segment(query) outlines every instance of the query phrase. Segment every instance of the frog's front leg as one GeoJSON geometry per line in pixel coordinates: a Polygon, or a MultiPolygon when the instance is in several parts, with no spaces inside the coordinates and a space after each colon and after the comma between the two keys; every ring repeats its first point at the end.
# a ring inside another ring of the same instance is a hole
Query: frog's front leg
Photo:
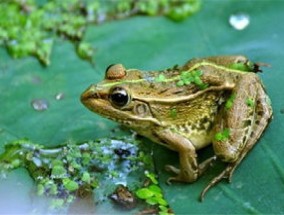
{"type": "Polygon", "coordinates": [[[159,142],[171,149],[178,152],[179,154],[180,165],[180,169],[174,167],[170,165],[166,165],[166,170],[178,175],[174,177],[170,177],[167,182],[170,183],[171,181],[186,182],[190,183],[196,181],[200,175],[211,163],[215,158],[215,156],[203,162],[202,164],[198,165],[197,160],[197,156],[195,148],[191,141],[179,134],[168,129],[169,130],[155,131],[155,135],[159,140],[159,142]]]}
{"type": "Polygon", "coordinates": [[[224,108],[222,113],[215,127],[216,135],[213,141],[213,147],[216,155],[224,161],[229,163],[223,172],[212,180],[209,184],[203,191],[200,196],[202,200],[206,192],[213,186],[224,178],[231,180],[232,175],[235,169],[240,163],[245,156],[254,145],[255,144],[266,127],[272,115],[272,110],[270,105],[268,102],[268,98],[258,77],[254,74],[246,74],[239,82],[233,91],[234,97],[233,105],[228,109],[224,108]]]}

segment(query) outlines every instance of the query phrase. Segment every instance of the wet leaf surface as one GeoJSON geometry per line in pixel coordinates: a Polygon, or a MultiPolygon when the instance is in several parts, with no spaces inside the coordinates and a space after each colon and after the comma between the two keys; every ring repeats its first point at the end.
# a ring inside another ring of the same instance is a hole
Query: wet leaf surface
{"type": "MultiPolygon", "coordinates": [[[[122,63],[128,68],[138,68],[142,70],[158,70],[184,63],[191,58],[211,55],[234,54],[245,54],[254,61],[268,63],[271,67],[264,68],[264,72],[260,75],[271,99],[274,112],[274,119],[259,142],[236,171],[231,184],[224,181],[209,191],[203,203],[198,202],[198,197],[200,193],[210,180],[222,170],[223,164],[218,164],[211,169],[194,184],[175,184],[168,186],[164,183],[169,176],[164,170],[163,166],[168,163],[177,165],[178,159],[177,154],[159,146],[155,146],[154,158],[160,178],[159,180],[169,204],[176,214],[209,213],[228,214],[237,213],[241,214],[256,213],[284,213],[284,170],[282,133],[284,128],[283,113],[284,104],[283,95],[284,90],[283,61],[284,55],[282,48],[284,33],[284,27],[280,21],[284,18],[283,10],[284,6],[284,1],[207,1],[203,3],[201,11],[183,22],[175,23],[163,17],[139,17],[106,23],[102,25],[88,28],[84,40],[96,47],[96,65],[92,66],[77,57],[73,46],[68,42],[58,39],[54,42],[51,57],[52,64],[47,68],[42,67],[34,58],[28,58],[17,60],[12,60],[4,49],[0,48],[0,153],[5,143],[19,138],[28,137],[31,141],[38,142],[47,146],[54,146],[71,139],[75,141],[84,141],[113,135],[112,129],[118,127],[115,123],[91,113],[80,104],[79,97],[85,88],[92,83],[100,81],[104,76],[105,67],[113,63],[122,63]],[[229,23],[229,17],[233,14],[241,12],[250,15],[250,24],[242,31],[235,30],[229,23]],[[45,99],[49,104],[46,111],[35,111],[31,103],[36,99],[45,99]],[[55,99],[58,93],[64,93],[64,98],[60,100],[55,99]]],[[[36,201],[38,206],[42,202],[32,200],[30,194],[34,187],[32,180],[25,169],[20,169],[9,174],[6,180],[1,180],[0,189],[0,204],[1,212],[16,212],[27,213],[31,211],[36,201]]],[[[109,212],[114,212],[113,206],[108,202],[96,208],[98,213],[109,212]]],[[[199,152],[200,159],[204,159],[213,152],[209,149],[205,149],[199,152]]]]}

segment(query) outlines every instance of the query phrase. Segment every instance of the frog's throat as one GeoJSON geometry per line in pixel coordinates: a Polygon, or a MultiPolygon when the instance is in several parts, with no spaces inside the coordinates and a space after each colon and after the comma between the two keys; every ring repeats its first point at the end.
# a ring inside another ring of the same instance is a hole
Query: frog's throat
{"type": "MultiPolygon", "coordinates": [[[[237,70],[237,69],[228,68],[224,66],[217,65],[213,63],[207,62],[200,62],[191,67],[189,70],[183,71],[181,72],[190,72],[202,66],[210,66],[215,68],[216,69],[223,70],[228,72],[239,73],[246,73],[246,71],[237,70]]],[[[142,79],[129,80],[125,80],[117,82],[105,83],[100,85],[100,87],[110,87],[114,86],[118,84],[119,84],[138,83],[147,81],[148,82],[150,81],[142,77],[142,79]]],[[[177,76],[170,78],[166,78],[161,81],[162,82],[170,82],[177,81],[181,78],[180,77],[178,74],[177,76]]],[[[152,81],[155,82],[155,80],[152,81]]]]}

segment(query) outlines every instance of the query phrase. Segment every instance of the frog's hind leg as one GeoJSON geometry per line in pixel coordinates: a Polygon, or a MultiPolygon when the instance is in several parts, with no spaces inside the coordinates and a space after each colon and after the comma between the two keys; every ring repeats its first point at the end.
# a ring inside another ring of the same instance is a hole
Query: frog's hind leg
{"type": "Polygon", "coordinates": [[[240,81],[239,86],[234,93],[236,97],[233,105],[230,110],[224,110],[223,116],[219,118],[219,122],[216,127],[216,132],[221,131],[225,129],[229,129],[229,136],[226,140],[222,137],[213,141],[213,146],[216,154],[224,161],[229,162],[228,166],[206,186],[200,196],[200,200],[202,201],[206,192],[212,187],[226,177],[230,183],[233,172],[257,141],[268,124],[268,122],[272,115],[272,110],[268,100],[268,98],[257,76],[252,75],[245,79],[240,81]],[[243,115],[246,119],[240,119],[243,115]]]}

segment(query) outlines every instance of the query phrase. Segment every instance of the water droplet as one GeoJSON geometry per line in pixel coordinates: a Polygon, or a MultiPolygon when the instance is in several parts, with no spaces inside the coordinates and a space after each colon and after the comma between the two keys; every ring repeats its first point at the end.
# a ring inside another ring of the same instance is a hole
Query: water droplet
{"type": "Polygon", "coordinates": [[[36,99],[32,101],[31,104],[34,109],[34,110],[38,111],[42,111],[47,110],[49,105],[48,104],[47,100],[43,99],[36,99]]]}
{"type": "Polygon", "coordinates": [[[64,93],[60,92],[56,94],[55,97],[56,100],[61,100],[65,97],[64,93]]]}
{"type": "Polygon", "coordinates": [[[242,13],[237,13],[239,14],[234,14],[230,16],[229,21],[230,24],[234,29],[239,30],[243,30],[249,25],[250,21],[250,17],[246,14],[242,13]]]}

